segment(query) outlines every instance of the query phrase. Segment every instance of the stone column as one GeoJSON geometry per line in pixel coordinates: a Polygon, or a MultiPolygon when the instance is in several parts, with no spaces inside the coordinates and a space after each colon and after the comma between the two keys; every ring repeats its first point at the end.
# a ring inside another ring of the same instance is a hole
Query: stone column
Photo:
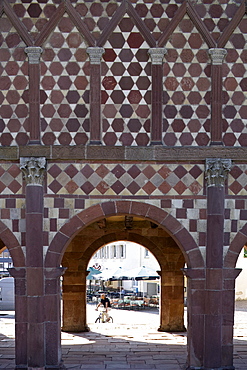
{"type": "Polygon", "coordinates": [[[223,317],[222,338],[223,336],[222,347],[222,367],[229,369],[235,369],[233,365],[233,329],[234,323],[235,301],[235,281],[237,277],[241,271],[241,269],[232,269],[228,268],[223,270],[223,308],[222,313],[223,317]]]}
{"type": "Polygon", "coordinates": [[[187,370],[202,369],[204,356],[204,343],[205,321],[205,271],[203,268],[193,269],[188,268],[183,270],[184,274],[187,278],[187,346],[188,350],[187,357],[187,370]]]}
{"type": "Polygon", "coordinates": [[[45,310],[44,301],[44,284],[43,261],[43,179],[46,166],[46,158],[20,158],[21,168],[24,174],[24,178],[26,182],[26,280],[27,302],[27,320],[28,324],[27,341],[27,359],[28,367],[33,368],[38,367],[43,370],[45,363],[45,347],[44,324],[44,314],[45,310]]]}
{"type": "Polygon", "coordinates": [[[50,367],[57,366],[62,369],[62,362],[61,339],[61,287],[60,278],[67,269],[60,267],[58,268],[45,268],[45,296],[44,300],[45,314],[45,320],[46,356],[46,365],[50,367]]]}
{"type": "Polygon", "coordinates": [[[181,270],[171,269],[163,269],[162,267],[162,271],[158,272],[161,278],[160,285],[160,326],[157,331],[178,332],[185,331],[184,322],[184,278],[181,270]]]}
{"type": "Polygon", "coordinates": [[[209,49],[209,54],[211,58],[212,63],[211,70],[211,85],[212,83],[211,92],[211,145],[222,145],[222,65],[225,57],[227,53],[226,49],[218,48],[209,49]]]}
{"type": "Polygon", "coordinates": [[[70,332],[81,332],[90,331],[87,325],[86,314],[86,276],[88,273],[85,268],[84,270],[78,272],[74,271],[67,271],[64,276],[63,283],[63,323],[62,330],[70,332]]]}
{"type": "Polygon", "coordinates": [[[39,47],[31,46],[25,48],[25,52],[26,52],[28,56],[29,66],[29,119],[30,135],[30,139],[29,144],[41,144],[40,131],[40,57],[43,50],[39,47]]]}
{"type": "Polygon", "coordinates": [[[90,144],[101,145],[101,59],[104,52],[104,48],[100,47],[88,47],[87,50],[90,60],[90,144]]]}
{"type": "Polygon", "coordinates": [[[225,210],[224,206],[225,196],[225,181],[228,173],[231,167],[231,160],[227,159],[211,158],[206,160],[207,201],[207,232],[206,255],[206,279],[205,302],[205,328],[204,351],[204,365],[205,369],[220,369],[222,365],[222,350],[223,336],[222,332],[223,318],[223,256],[224,234],[224,214],[225,210]]]}
{"type": "Polygon", "coordinates": [[[164,57],[167,51],[165,48],[150,48],[149,52],[151,59],[152,67],[152,98],[151,129],[151,145],[162,145],[162,129],[163,121],[162,117],[163,117],[162,111],[163,105],[163,70],[162,66],[164,57]]]}
{"type": "Polygon", "coordinates": [[[26,282],[26,268],[10,268],[9,271],[12,277],[14,277],[15,287],[15,362],[17,368],[21,367],[25,368],[27,364],[27,342],[28,328],[27,305],[26,282]]]}

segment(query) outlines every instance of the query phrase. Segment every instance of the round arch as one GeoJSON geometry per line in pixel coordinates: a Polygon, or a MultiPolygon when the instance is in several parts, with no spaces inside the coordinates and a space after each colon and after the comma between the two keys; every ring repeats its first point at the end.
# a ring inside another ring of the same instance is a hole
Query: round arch
{"type": "MultiPolygon", "coordinates": [[[[126,231],[124,232],[107,234],[101,237],[96,240],[91,244],[89,249],[87,249],[83,255],[83,257],[85,261],[85,265],[87,265],[93,253],[94,253],[100,248],[104,245],[118,241],[122,240],[139,244],[145,248],[147,248],[154,256],[160,265],[161,265],[162,257],[162,253],[153,242],[146,237],[131,231],[126,231]]],[[[183,259],[183,254],[182,257],[183,259]]]]}
{"type": "Polygon", "coordinates": [[[101,219],[116,215],[126,215],[142,217],[156,223],[161,227],[165,229],[168,234],[173,238],[181,250],[183,254],[188,267],[191,268],[204,268],[204,262],[200,251],[195,241],[186,228],[175,218],[165,211],[153,205],[141,202],[131,201],[123,201],[119,200],[100,203],[92,206],[80,212],[65,223],[57,233],[51,243],[48,249],[45,260],[45,267],[57,267],[60,265],[64,252],[72,239],[79,231],[93,222],[95,222],[101,219]]]}
{"type": "Polygon", "coordinates": [[[232,241],[226,255],[224,259],[224,267],[231,268],[235,268],[237,261],[239,255],[244,245],[246,244],[247,240],[247,223],[242,229],[238,231],[238,232],[232,241]]]}
{"type": "Polygon", "coordinates": [[[24,254],[20,245],[17,239],[10,229],[1,221],[0,222],[0,238],[4,244],[7,248],[9,252],[13,262],[13,266],[16,267],[24,267],[25,265],[25,259],[24,254]]]}

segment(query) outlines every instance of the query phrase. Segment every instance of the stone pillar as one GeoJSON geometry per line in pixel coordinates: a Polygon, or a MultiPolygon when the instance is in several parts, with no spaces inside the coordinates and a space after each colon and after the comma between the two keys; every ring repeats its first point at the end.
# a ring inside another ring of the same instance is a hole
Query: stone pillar
{"type": "Polygon", "coordinates": [[[90,144],[101,145],[101,59],[104,52],[104,48],[100,47],[88,47],[87,50],[90,60],[90,144]]]}
{"type": "Polygon", "coordinates": [[[28,327],[27,306],[26,283],[25,285],[26,279],[26,268],[10,268],[9,271],[12,277],[14,277],[15,287],[15,358],[16,368],[24,368],[27,364],[27,345],[28,327]]]}
{"type": "Polygon", "coordinates": [[[64,272],[66,268],[45,268],[45,296],[44,300],[45,314],[45,327],[46,349],[46,366],[53,367],[58,366],[62,369],[61,335],[61,289],[60,278],[64,272]]]}
{"type": "Polygon", "coordinates": [[[207,201],[207,232],[206,255],[206,279],[205,302],[205,328],[204,351],[204,365],[205,369],[221,369],[222,363],[222,350],[223,336],[222,332],[223,318],[223,256],[224,234],[224,214],[225,210],[224,206],[225,194],[225,181],[231,166],[231,160],[227,159],[211,158],[206,160],[207,201]]]}
{"type": "Polygon", "coordinates": [[[70,332],[81,332],[90,331],[87,325],[86,314],[86,275],[88,274],[85,269],[79,272],[67,271],[64,276],[63,283],[63,323],[62,330],[70,332]]]}
{"type": "Polygon", "coordinates": [[[162,66],[164,57],[167,51],[165,48],[150,48],[149,52],[151,59],[152,67],[152,98],[151,129],[151,145],[162,145],[162,128],[163,122],[162,118],[163,114],[162,115],[163,101],[163,70],[162,66]]]}
{"type": "Polygon", "coordinates": [[[158,272],[161,278],[160,285],[160,326],[157,331],[178,332],[185,331],[184,322],[184,278],[181,270],[177,270],[173,268],[169,269],[162,268],[160,272],[158,272]]]}
{"type": "Polygon", "coordinates": [[[223,317],[222,336],[222,367],[229,369],[234,369],[233,362],[233,330],[234,322],[235,300],[235,281],[237,277],[241,271],[241,269],[232,269],[228,268],[223,270],[223,308],[222,313],[223,317]]]}
{"type": "Polygon", "coordinates": [[[222,65],[225,57],[227,53],[226,49],[218,48],[209,49],[209,54],[211,58],[212,62],[211,71],[211,85],[212,83],[211,92],[211,135],[211,145],[222,145],[222,65]]]}
{"type": "Polygon", "coordinates": [[[43,50],[39,47],[31,46],[25,48],[25,52],[26,52],[28,56],[29,66],[29,119],[30,135],[30,139],[29,144],[41,144],[40,133],[40,57],[43,50]]]}
{"type": "Polygon", "coordinates": [[[188,268],[183,270],[184,274],[187,278],[187,346],[188,350],[187,357],[187,369],[202,369],[204,354],[204,343],[205,319],[204,321],[205,315],[204,313],[205,309],[205,298],[204,294],[205,290],[205,269],[193,269],[188,268]]]}
{"type": "Polygon", "coordinates": [[[21,168],[24,174],[24,178],[26,182],[26,276],[27,308],[27,320],[28,324],[27,339],[27,363],[29,368],[38,368],[43,369],[45,365],[45,347],[44,324],[44,314],[45,310],[44,301],[44,284],[43,261],[43,179],[46,166],[46,158],[32,158],[20,158],[21,168]]]}

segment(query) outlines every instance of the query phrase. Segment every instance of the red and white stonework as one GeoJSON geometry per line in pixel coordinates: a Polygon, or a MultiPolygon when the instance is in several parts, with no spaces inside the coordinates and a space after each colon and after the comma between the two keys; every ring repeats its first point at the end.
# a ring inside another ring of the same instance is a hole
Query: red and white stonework
{"type": "Polygon", "coordinates": [[[16,311],[16,369],[63,369],[61,351],[60,278],[63,274],[63,308],[62,331],[89,331],[86,318],[86,270],[88,262],[97,249],[110,242],[125,240],[139,243],[153,252],[161,267],[160,331],[184,331],[183,283],[185,274],[188,281],[188,344],[187,369],[233,370],[233,332],[235,280],[241,270],[234,268],[240,252],[247,241],[247,95],[247,21],[245,1],[195,0],[118,0],[85,0],[1,0],[0,8],[0,245],[9,249],[14,266],[11,272],[15,279],[16,311]]]}

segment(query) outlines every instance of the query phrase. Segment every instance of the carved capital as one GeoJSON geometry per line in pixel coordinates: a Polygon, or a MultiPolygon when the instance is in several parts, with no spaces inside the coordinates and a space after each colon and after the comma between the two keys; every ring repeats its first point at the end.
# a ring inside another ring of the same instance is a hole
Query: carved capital
{"type": "Polygon", "coordinates": [[[92,64],[99,64],[101,63],[101,59],[104,52],[105,51],[103,47],[88,47],[87,50],[86,50],[89,56],[90,62],[92,64]]]}
{"type": "Polygon", "coordinates": [[[44,175],[46,168],[46,158],[44,157],[35,158],[37,157],[31,157],[25,158],[27,157],[22,157],[21,156],[20,161],[21,166],[20,167],[23,172],[23,176],[26,181],[27,184],[38,185],[42,185],[43,183],[44,175]]]}
{"type": "Polygon", "coordinates": [[[152,64],[161,65],[162,65],[164,56],[167,52],[166,48],[150,48],[148,52],[151,58],[151,60],[152,64]]]}
{"type": "Polygon", "coordinates": [[[44,50],[40,47],[29,46],[31,47],[25,47],[25,51],[28,56],[29,64],[39,64],[40,60],[40,57],[43,51],[44,50]]]}
{"type": "Polygon", "coordinates": [[[206,161],[205,175],[208,187],[211,186],[224,186],[229,170],[230,171],[232,163],[230,159],[212,158],[207,158],[206,161]]]}
{"type": "Polygon", "coordinates": [[[213,65],[222,65],[225,57],[227,53],[227,50],[222,48],[210,48],[208,52],[211,58],[212,64],[213,65]]]}

